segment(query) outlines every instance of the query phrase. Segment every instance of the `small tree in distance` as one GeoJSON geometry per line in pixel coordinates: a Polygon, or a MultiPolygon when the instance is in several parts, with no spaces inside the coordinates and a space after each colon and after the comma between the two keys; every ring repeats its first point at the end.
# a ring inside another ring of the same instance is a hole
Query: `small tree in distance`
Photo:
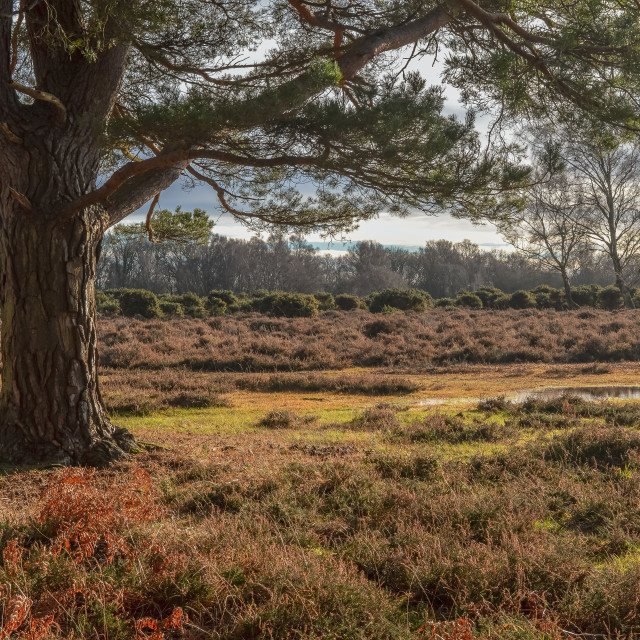
{"type": "Polygon", "coordinates": [[[546,267],[559,273],[562,279],[567,304],[571,307],[577,306],[572,299],[571,290],[572,275],[579,268],[579,260],[586,247],[587,234],[579,213],[581,204],[568,177],[556,163],[561,159],[556,156],[556,150],[553,145],[547,145],[544,154],[540,156],[534,175],[533,185],[528,192],[528,202],[524,209],[501,223],[499,229],[504,238],[521,253],[540,262],[546,267]]]}
{"type": "Polygon", "coordinates": [[[629,270],[640,250],[640,142],[617,139],[610,133],[597,130],[592,126],[588,128],[569,127],[563,134],[563,155],[567,163],[574,194],[574,202],[578,205],[572,212],[574,221],[595,246],[602,250],[609,258],[615,277],[615,284],[621,292],[625,307],[634,308],[629,270]]]}

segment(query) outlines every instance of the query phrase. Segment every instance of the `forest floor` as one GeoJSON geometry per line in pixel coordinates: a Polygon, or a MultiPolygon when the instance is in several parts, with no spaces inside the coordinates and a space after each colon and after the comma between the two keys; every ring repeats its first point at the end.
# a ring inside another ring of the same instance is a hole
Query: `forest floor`
{"type": "Polygon", "coordinates": [[[640,402],[631,401],[586,402],[575,397],[512,403],[505,398],[518,391],[541,388],[640,384],[640,365],[632,363],[573,364],[461,365],[414,373],[402,368],[247,374],[106,369],[103,378],[105,397],[120,424],[132,430],[140,442],[154,444],[124,463],[103,471],[9,469],[0,478],[0,638],[225,638],[343,638],[459,640],[486,639],[632,638],[640,633],[640,402]]]}

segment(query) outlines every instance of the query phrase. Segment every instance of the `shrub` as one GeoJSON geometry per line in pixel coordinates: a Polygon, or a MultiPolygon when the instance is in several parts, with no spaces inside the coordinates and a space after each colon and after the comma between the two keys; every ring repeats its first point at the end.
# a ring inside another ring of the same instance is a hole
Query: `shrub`
{"type": "Polygon", "coordinates": [[[382,311],[384,307],[390,307],[406,311],[425,311],[432,303],[432,298],[427,292],[415,289],[385,289],[370,296],[369,308],[372,312],[377,313],[382,311]]]}
{"type": "Polygon", "coordinates": [[[167,297],[167,301],[182,304],[184,316],[185,315],[196,318],[205,318],[208,314],[204,306],[202,299],[194,293],[190,292],[167,297]]]}
{"type": "Polygon", "coordinates": [[[610,285],[598,291],[598,301],[601,307],[609,311],[617,309],[622,306],[623,299],[621,290],[616,285],[610,285]]]}
{"type": "Polygon", "coordinates": [[[537,307],[541,309],[553,308],[558,310],[562,309],[565,304],[565,299],[564,292],[559,289],[546,285],[540,285],[531,291],[535,298],[537,307]]]}
{"type": "Polygon", "coordinates": [[[223,316],[227,311],[228,307],[226,302],[222,299],[209,296],[205,303],[205,307],[209,314],[213,316],[223,316]]]}
{"type": "Polygon", "coordinates": [[[523,309],[532,308],[536,306],[536,301],[534,296],[530,292],[523,290],[518,290],[511,295],[510,304],[511,307],[517,309],[523,309]]]}
{"type": "Polygon", "coordinates": [[[230,312],[236,312],[240,307],[240,299],[230,290],[211,290],[204,302],[205,308],[210,311],[214,315],[223,315],[218,313],[214,313],[215,309],[219,308],[219,301],[223,301],[225,304],[225,311],[230,312]]]}
{"type": "Polygon", "coordinates": [[[374,338],[380,334],[390,334],[394,332],[394,325],[390,322],[386,320],[376,320],[365,325],[363,332],[364,335],[370,338],[374,338]]]}
{"type": "Polygon", "coordinates": [[[185,315],[195,318],[199,318],[201,319],[207,317],[208,313],[202,304],[190,306],[184,308],[185,315]]]}
{"type": "Polygon", "coordinates": [[[185,308],[192,307],[202,306],[202,302],[201,298],[194,293],[190,292],[180,294],[172,297],[173,301],[175,301],[183,305],[185,308]]]}
{"type": "Polygon", "coordinates": [[[258,422],[258,426],[271,429],[285,429],[298,427],[301,423],[301,418],[292,412],[287,410],[275,410],[270,412],[262,419],[258,422]]]}
{"type": "Polygon", "coordinates": [[[493,307],[495,300],[505,295],[500,289],[493,287],[485,286],[480,288],[474,292],[482,301],[483,307],[488,308],[493,307]]]}
{"type": "Polygon", "coordinates": [[[434,306],[438,308],[447,307],[452,307],[456,305],[456,299],[448,297],[443,298],[439,298],[434,301],[434,306]]]}
{"type": "Polygon", "coordinates": [[[110,299],[101,305],[97,310],[98,313],[105,316],[115,316],[120,314],[121,310],[120,305],[118,301],[114,299],[110,299]]]}
{"type": "Polygon", "coordinates": [[[475,309],[479,309],[483,307],[483,302],[481,298],[475,294],[466,291],[459,292],[455,301],[456,306],[465,307],[475,309]]]}
{"type": "Polygon", "coordinates": [[[95,298],[96,302],[96,309],[98,314],[106,316],[113,316],[117,315],[121,312],[120,305],[117,299],[100,290],[96,290],[95,298]]]}
{"type": "Polygon", "coordinates": [[[340,294],[335,298],[335,302],[338,309],[345,311],[349,311],[361,308],[363,304],[360,298],[357,296],[349,294],[340,294]]]}
{"type": "Polygon", "coordinates": [[[491,308],[495,309],[502,310],[509,308],[511,301],[511,295],[504,294],[493,299],[491,303],[491,308]]]}
{"type": "Polygon", "coordinates": [[[183,305],[178,302],[175,302],[167,300],[161,300],[159,304],[161,310],[164,315],[170,317],[179,317],[184,315],[184,309],[183,305]]]}
{"type": "Polygon", "coordinates": [[[596,307],[598,303],[598,298],[601,287],[597,285],[582,285],[580,286],[571,288],[571,295],[574,302],[581,306],[589,306],[596,307]]]}
{"type": "Polygon", "coordinates": [[[315,317],[318,313],[319,304],[317,300],[314,296],[305,294],[294,294],[283,292],[275,292],[254,300],[252,304],[253,309],[262,313],[269,313],[279,317],[315,317]]]}
{"type": "Polygon", "coordinates": [[[334,310],[336,307],[336,302],[333,295],[327,292],[317,292],[313,294],[318,301],[319,305],[319,309],[322,311],[334,310]]]}
{"type": "Polygon", "coordinates": [[[123,315],[130,317],[138,315],[148,318],[157,318],[161,316],[161,312],[158,299],[153,292],[141,289],[127,289],[121,291],[119,300],[123,315]]]}

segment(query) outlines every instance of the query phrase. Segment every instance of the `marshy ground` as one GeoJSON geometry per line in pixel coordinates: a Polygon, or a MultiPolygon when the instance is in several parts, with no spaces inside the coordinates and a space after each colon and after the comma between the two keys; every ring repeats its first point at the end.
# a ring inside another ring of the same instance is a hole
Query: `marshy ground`
{"type": "Polygon", "coordinates": [[[337,368],[316,371],[218,372],[194,371],[182,365],[133,369],[111,366],[104,370],[102,391],[117,421],[153,447],[106,471],[9,469],[0,478],[0,638],[32,638],[376,638],[486,639],[631,638],[640,634],[640,403],[633,401],[588,402],[572,397],[512,404],[501,397],[520,390],[551,386],[636,385],[640,379],[640,364],[542,362],[510,364],[450,364],[435,369],[402,363],[381,368],[337,368]]]}

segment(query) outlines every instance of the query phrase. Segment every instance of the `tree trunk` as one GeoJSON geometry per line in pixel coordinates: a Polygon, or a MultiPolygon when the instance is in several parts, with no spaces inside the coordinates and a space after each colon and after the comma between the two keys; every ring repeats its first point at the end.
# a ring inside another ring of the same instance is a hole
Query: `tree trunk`
{"type": "Polygon", "coordinates": [[[571,292],[571,288],[569,278],[564,268],[561,272],[565,294],[565,297],[569,308],[574,309],[578,307],[578,306],[573,300],[571,292]]]}
{"type": "Polygon", "coordinates": [[[0,237],[0,258],[3,277],[2,298],[2,388],[0,396],[0,460],[15,464],[56,463],[66,465],[101,466],[125,456],[135,442],[129,433],[112,425],[105,413],[98,386],[97,367],[96,312],[94,294],[95,269],[104,228],[98,211],[84,212],[63,225],[23,210],[19,215],[4,216],[0,237]]]}
{"type": "Polygon", "coordinates": [[[620,290],[622,294],[624,305],[626,309],[635,309],[635,305],[632,297],[630,288],[626,284],[626,283],[622,274],[622,270],[619,265],[615,260],[614,265],[616,280],[616,285],[620,290]]]}

